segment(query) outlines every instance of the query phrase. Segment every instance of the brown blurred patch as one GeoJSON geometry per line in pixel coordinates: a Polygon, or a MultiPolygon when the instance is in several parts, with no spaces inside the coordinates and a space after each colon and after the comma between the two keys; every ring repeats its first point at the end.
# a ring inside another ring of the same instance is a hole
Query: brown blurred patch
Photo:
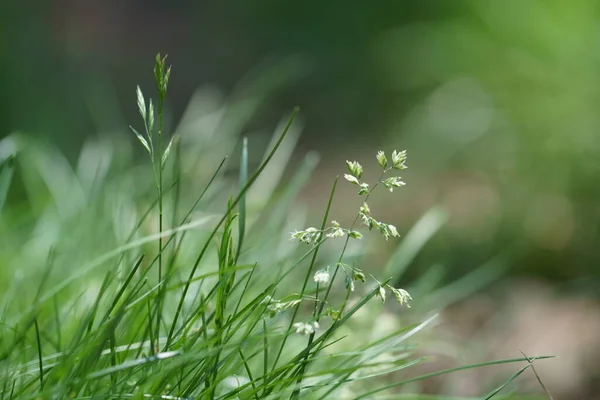
{"type": "MultiPolygon", "coordinates": [[[[503,294],[499,296],[481,294],[447,310],[442,315],[443,322],[429,334],[438,344],[438,348],[423,346],[423,355],[433,355],[433,361],[421,367],[420,373],[437,371],[441,369],[495,360],[522,357],[521,350],[529,357],[549,355],[558,357],[554,359],[536,361],[534,365],[543,382],[555,399],[581,400],[600,399],[597,376],[600,369],[600,302],[583,297],[563,297],[556,294],[550,286],[534,281],[512,282],[503,285],[503,294]]],[[[522,362],[475,369],[429,379],[422,384],[423,391],[451,396],[475,396],[484,394],[499,385],[526,364],[522,362]]],[[[521,393],[544,393],[532,371],[528,370],[518,378],[515,383],[521,393]]]]}

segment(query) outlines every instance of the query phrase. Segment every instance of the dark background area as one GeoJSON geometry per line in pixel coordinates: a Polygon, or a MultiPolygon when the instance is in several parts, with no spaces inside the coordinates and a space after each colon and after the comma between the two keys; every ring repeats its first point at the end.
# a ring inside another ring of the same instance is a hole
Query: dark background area
{"type": "Polygon", "coordinates": [[[381,74],[372,53],[373,42],[386,30],[415,21],[434,21],[460,11],[449,2],[405,2],[383,1],[373,8],[339,1],[291,3],[270,1],[248,2],[197,2],[121,1],[91,2],[65,1],[39,2],[35,6],[16,3],[11,7],[6,4],[2,19],[5,52],[2,58],[3,92],[12,94],[3,105],[2,133],[17,129],[42,132],[72,143],[78,136],[95,129],[87,103],[81,99],[102,96],[98,91],[114,94],[128,120],[135,118],[135,104],[130,104],[132,81],[149,87],[153,74],[148,66],[157,51],[167,53],[177,72],[171,86],[171,104],[175,119],[180,116],[192,93],[202,84],[214,84],[226,91],[231,89],[248,73],[294,68],[296,73],[270,98],[267,115],[279,115],[297,104],[301,105],[308,125],[303,140],[311,143],[324,137],[319,132],[326,131],[328,141],[345,136],[360,139],[386,126],[399,105],[410,106],[411,96],[399,99],[381,74]]]}

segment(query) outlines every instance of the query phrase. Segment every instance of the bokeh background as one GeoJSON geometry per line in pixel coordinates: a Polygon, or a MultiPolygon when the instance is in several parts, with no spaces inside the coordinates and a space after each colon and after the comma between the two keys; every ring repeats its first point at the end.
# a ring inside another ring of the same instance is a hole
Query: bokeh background
{"type": "MultiPolygon", "coordinates": [[[[556,391],[572,398],[591,399],[599,391],[600,317],[600,245],[600,2],[593,0],[411,1],[383,0],[375,3],[338,1],[205,1],[109,0],[101,1],[33,0],[28,2],[4,1],[0,8],[0,138],[17,130],[55,144],[74,161],[87,138],[107,134],[131,135],[126,126],[138,121],[134,87],[152,88],[152,64],[156,52],[168,53],[173,72],[170,86],[167,123],[174,128],[194,100],[235,96],[260,105],[244,125],[244,132],[265,145],[269,139],[261,133],[297,105],[301,106],[301,134],[296,157],[316,149],[322,160],[302,200],[320,211],[334,176],[343,172],[344,159],[368,159],[377,150],[408,149],[407,188],[390,204],[378,198],[378,206],[404,233],[434,206],[446,212],[447,221],[412,262],[401,283],[405,284],[435,267],[438,283],[458,279],[493,261],[494,268],[477,292],[445,311],[444,329],[460,349],[481,345],[479,357],[519,355],[519,350],[560,355],[562,360],[543,370],[556,391]]],[[[381,254],[394,250],[383,246],[381,254]]],[[[353,202],[346,212],[355,212],[353,202]]]]}

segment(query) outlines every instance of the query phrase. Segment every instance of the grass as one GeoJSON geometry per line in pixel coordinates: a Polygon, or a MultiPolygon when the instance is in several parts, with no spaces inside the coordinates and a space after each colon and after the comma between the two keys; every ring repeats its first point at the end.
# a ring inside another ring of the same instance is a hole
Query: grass
{"type": "MultiPolygon", "coordinates": [[[[442,374],[504,363],[526,363],[484,398],[496,398],[525,370],[532,367],[534,358],[499,360],[421,375],[411,374],[412,367],[427,360],[415,354],[415,338],[435,322],[435,310],[467,295],[488,281],[486,265],[471,275],[438,290],[425,278],[413,285],[415,300],[403,289],[394,286],[411,261],[445,221],[443,210],[433,209],[414,226],[385,267],[368,269],[366,236],[397,241],[401,228],[376,220],[366,201],[378,189],[396,190],[405,185],[398,176],[385,177],[406,168],[406,152],[378,153],[372,163],[382,171],[379,179],[370,185],[362,181],[363,165],[348,161],[344,182],[334,179],[320,227],[302,228],[307,218],[293,201],[317,166],[317,156],[309,153],[286,184],[280,181],[284,161],[276,156],[289,139],[298,110],[294,111],[258,165],[251,165],[251,143],[243,137],[237,162],[217,153],[219,148],[235,149],[239,138],[233,135],[202,135],[202,131],[219,130],[219,126],[207,124],[192,136],[184,127],[166,143],[163,115],[170,71],[165,58],[156,57],[155,78],[159,97],[157,109],[137,88],[138,107],[144,123],[143,135],[132,129],[150,158],[150,165],[135,165],[127,142],[117,138],[97,140],[85,148],[76,169],[56,150],[19,134],[0,141],[0,232],[2,236],[0,270],[0,397],[6,399],[371,399],[407,395],[404,385],[442,374]],[[338,184],[356,184],[358,213],[348,229],[332,219],[338,184]],[[382,336],[378,324],[379,317],[390,312],[404,316],[405,321],[382,336]],[[15,191],[26,201],[10,200],[15,191]],[[388,296],[398,303],[385,305],[388,296]]],[[[204,121],[230,121],[210,117],[235,118],[229,112],[203,114],[204,121]]],[[[235,110],[240,104],[223,105],[235,110]]]]}

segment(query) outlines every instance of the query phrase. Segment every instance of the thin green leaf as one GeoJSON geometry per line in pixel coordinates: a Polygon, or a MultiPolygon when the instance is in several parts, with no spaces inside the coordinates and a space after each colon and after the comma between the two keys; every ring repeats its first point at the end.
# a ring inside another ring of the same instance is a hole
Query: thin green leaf
{"type": "Polygon", "coordinates": [[[384,276],[393,276],[397,280],[401,277],[421,249],[446,222],[448,218],[447,212],[440,207],[434,207],[424,214],[404,237],[404,239],[395,252],[389,260],[384,269],[384,276]]]}
{"type": "MultiPolygon", "coordinates": [[[[381,376],[388,375],[394,372],[416,365],[426,359],[422,357],[402,363],[390,368],[369,374],[345,379],[338,381],[332,381],[325,383],[314,385],[310,385],[303,388],[307,388],[323,386],[328,386],[334,384],[341,384],[358,381],[366,380],[381,376]]],[[[332,371],[336,373],[350,373],[346,376],[349,376],[363,369],[392,364],[392,362],[386,361],[386,362],[367,364],[361,364],[346,368],[346,370],[332,371]]],[[[319,374],[309,374],[305,376],[308,378],[325,374],[321,373],[319,374]]]]}
{"type": "Polygon", "coordinates": [[[496,281],[505,271],[508,265],[509,256],[511,252],[508,250],[493,258],[481,266],[458,279],[438,289],[429,295],[426,302],[422,307],[429,307],[434,306],[438,308],[443,308],[462,300],[466,298],[475,292],[496,281]]]}
{"type": "Polygon", "coordinates": [[[136,92],[137,96],[137,103],[139,112],[142,117],[144,121],[146,121],[147,113],[146,106],[143,94],[141,90],[140,86],[137,86],[136,92]]]}
{"type": "Polygon", "coordinates": [[[533,364],[529,364],[522,368],[514,374],[506,381],[497,388],[488,394],[483,400],[488,400],[495,396],[497,394],[512,382],[526,370],[533,364]]]}
{"type": "Polygon", "coordinates": [[[127,361],[119,365],[112,367],[96,371],[87,375],[86,379],[90,380],[97,379],[110,374],[143,365],[145,364],[158,362],[162,360],[168,359],[183,354],[179,351],[171,351],[167,352],[159,353],[155,355],[139,359],[127,361]]]}
{"type": "MultiPolygon", "coordinates": [[[[438,376],[460,371],[488,366],[518,362],[529,361],[527,358],[516,358],[514,359],[506,359],[487,362],[452,368],[439,371],[404,380],[393,383],[370,391],[355,398],[357,400],[368,398],[373,395],[380,392],[412,382],[418,381],[438,376]]],[[[555,358],[555,356],[541,356],[536,359],[546,359],[555,358]]]]}
{"type": "Polygon", "coordinates": [[[39,369],[40,389],[43,389],[44,383],[43,376],[44,374],[43,369],[44,371],[43,363],[42,359],[43,359],[42,355],[41,344],[40,334],[37,316],[34,320],[37,348],[38,351],[39,369]]]}
{"type": "Polygon", "coordinates": [[[150,154],[152,154],[151,148],[147,140],[138,132],[131,126],[130,127],[130,128],[134,133],[140,142],[148,152],[150,154]]]}
{"type": "Polygon", "coordinates": [[[297,167],[294,175],[282,189],[278,196],[278,201],[273,205],[266,205],[269,211],[268,216],[269,218],[265,225],[261,220],[256,220],[250,229],[247,235],[248,238],[253,237],[253,246],[261,245],[265,247],[270,246],[270,242],[259,235],[251,235],[255,231],[276,231],[289,216],[289,211],[292,203],[311,177],[313,172],[318,164],[320,158],[317,152],[311,152],[306,155],[301,164],[297,167]]]}
{"type": "MultiPolygon", "coordinates": [[[[238,352],[243,363],[244,367],[249,379],[252,384],[253,389],[257,389],[254,383],[255,380],[254,380],[252,372],[246,359],[241,349],[238,352]]],[[[257,400],[259,400],[258,394],[256,392],[253,397],[257,400]]]]}
{"type": "Polygon", "coordinates": [[[162,156],[161,163],[161,167],[164,169],[167,160],[171,151],[172,145],[175,139],[175,136],[172,136],[162,156]]]}
{"type": "MultiPolygon", "coordinates": [[[[263,386],[266,394],[270,394],[276,385],[280,385],[284,375],[288,373],[297,366],[305,365],[306,360],[311,359],[311,351],[317,346],[326,340],[345,323],[353,315],[375,296],[378,290],[378,287],[372,290],[343,315],[340,319],[336,320],[325,332],[292,358],[287,364],[271,371],[268,387],[263,386]]],[[[248,387],[249,383],[231,392],[231,394],[235,394],[248,387]]],[[[290,381],[297,381],[298,373],[296,376],[290,377],[290,381]]],[[[382,283],[382,285],[389,284],[390,278],[382,283]]]]}
{"type": "MultiPolygon", "coordinates": [[[[235,259],[237,263],[242,247],[245,234],[246,220],[246,196],[245,194],[240,198],[239,207],[239,217],[238,226],[239,230],[238,237],[238,242],[237,251],[235,259]]],[[[242,150],[240,166],[240,191],[246,186],[248,177],[248,142],[247,137],[243,137],[242,150]]]]}
{"type": "MultiPolygon", "coordinates": [[[[316,245],[313,255],[306,273],[302,288],[300,292],[300,297],[304,296],[307,286],[312,274],[320,246],[321,245],[316,245]]],[[[328,203],[325,211],[320,230],[323,231],[326,227],[335,194],[338,181],[337,176],[330,192],[328,203]]],[[[273,369],[275,369],[285,346],[287,337],[281,344],[273,365],[273,369]]],[[[294,309],[294,311],[289,323],[288,330],[290,330],[296,318],[296,316],[299,310],[300,304],[298,304],[294,309]]],[[[309,338],[308,347],[311,344],[315,334],[311,334],[309,338]]],[[[318,241],[323,237],[320,233],[318,241]]],[[[317,312],[315,307],[314,313],[316,316],[317,312]]]]}
{"type": "MultiPolygon", "coordinates": [[[[293,112],[279,139],[267,157],[237,197],[232,203],[232,207],[236,207],[242,197],[253,184],[269,163],[285,138],[299,111],[299,107],[296,107],[293,112]]],[[[189,275],[188,282],[192,279],[198,267],[200,262],[204,256],[212,239],[214,238],[218,230],[228,217],[228,213],[232,210],[228,210],[215,227],[206,241],[190,271],[189,275]]],[[[168,337],[169,337],[168,342],[169,344],[173,338],[173,334],[176,328],[177,322],[182,309],[185,298],[189,289],[189,282],[184,288],[174,315],[168,337]]]]}
{"type": "Polygon", "coordinates": [[[554,400],[552,395],[551,395],[549,391],[544,384],[536,370],[534,365],[535,357],[534,358],[530,358],[522,351],[520,351],[523,356],[527,358],[528,358],[532,371],[538,382],[550,400],[554,400]]]}
{"type": "Polygon", "coordinates": [[[115,294],[111,304],[106,311],[101,323],[102,324],[108,320],[112,311],[113,311],[119,301],[125,292],[136,273],[142,262],[144,258],[143,253],[138,259],[131,271],[129,273],[121,287],[117,293],[115,294]]]}

